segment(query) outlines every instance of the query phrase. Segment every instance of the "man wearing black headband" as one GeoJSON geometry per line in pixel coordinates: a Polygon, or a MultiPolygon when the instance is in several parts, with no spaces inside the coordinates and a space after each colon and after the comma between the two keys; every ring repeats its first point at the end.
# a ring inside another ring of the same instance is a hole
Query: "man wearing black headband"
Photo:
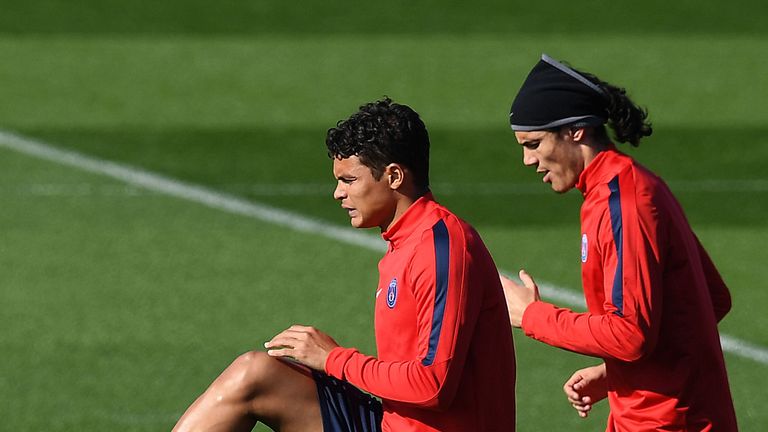
{"type": "Polygon", "coordinates": [[[523,286],[502,276],[512,326],[521,327],[528,336],[556,347],[603,359],[605,363],[578,371],[563,386],[568,398],[581,417],[586,417],[592,405],[607,396],[610,409],[607,431],[737,431],[737,426],[717,326],[731,307],[729,290],[687,222],[682,209],[662,180],[615,147],[606,130],[605,123],[612,129],[615,140],[637,146],[642,138],[652,133],[646,112],[631,101],[622,89],[608,84],[589,74],[581,73],[544,55],[528,76],[511,106],[510,123],[518,142],[523,148],[523,164],[534,167],[558,194],[576,188],[585,196],[581,211],[581,254],[583,287],[588,311],[582,314],[541,301],[535,282],[524,270],[519,271],[523,286]]]}

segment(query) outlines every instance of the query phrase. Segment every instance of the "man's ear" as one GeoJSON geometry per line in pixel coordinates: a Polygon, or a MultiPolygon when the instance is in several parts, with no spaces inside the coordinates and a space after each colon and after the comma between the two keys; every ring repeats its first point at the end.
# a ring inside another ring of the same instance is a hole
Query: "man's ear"
{"type": "Polygon", "coordinates": [[[573,141],[578,143],[583,141],[585,139],[586,135],[586,131],[584,127],[579,127],[581,128],[571,128],[569,132],[571,136],[573,141]]]}
{"type": "Polygon", "coordinates": [[[398,189],[404,184],[405,178],[408,174],[402,165],[395,163],[393,163],[388,165],[385,169],[384,175],[388,177],[389,187],[394,190],[398,189]]]}

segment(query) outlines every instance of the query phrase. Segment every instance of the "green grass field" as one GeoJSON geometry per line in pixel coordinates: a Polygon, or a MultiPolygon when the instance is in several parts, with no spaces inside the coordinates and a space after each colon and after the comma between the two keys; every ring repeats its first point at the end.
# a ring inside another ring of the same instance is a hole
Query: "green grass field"
{"type": "MultiPolygon", "coordinates": [[[[435,196],[477,227],[501,268],[514,271],[523,266],[542,281],[579,292],[579,194],[555,195],[521,161],[521,154],[506,123],[510,100],[542,51],[629,88],[634,99],[649,108],[656,132],[637,149],[627,150],[667,180],[685,208],[693,226],[732,289],[735,307],[721,325],[722,333],[757,348],[763,357],[732,351],[725,354],[741,429],[748,431],[768,428],[768,415],[762,405],[768,385],[768,329],[765,252],[768,241],[768,108],[766,3],[751,0],[728,9],[716,3],[647,1],[624,7],[600,0],[578,3],[550,0],[527,6],[498,0],[477,4],[397,1],[365,5],[334,1],[314,4],[232,1],[118,2],[41,0],[22,2],[0,0],[0,131],[17,133],[29,140],[132,167],[346,228],[349,221],[330,196],[334,185],[323,142],[325,131],[365,102],[387,95],[420,111],[432,137],[432,179],[435,196]]],[[[237,354],[256,347],[292,323],[316,325],[343,343],[373,354],[372,303],[379,252],[162,193],[10,149],[8,136],[0,134],[0,323],[0,381],[1,431],[168,431],[186,407],[237,354]]],[[[561,385],[574,369],[596,361],[545,346],[516,333],[518,431],[602,430],[607,410],[603,405],[587,421],[578,418],[562,396],[561,385]]]]}

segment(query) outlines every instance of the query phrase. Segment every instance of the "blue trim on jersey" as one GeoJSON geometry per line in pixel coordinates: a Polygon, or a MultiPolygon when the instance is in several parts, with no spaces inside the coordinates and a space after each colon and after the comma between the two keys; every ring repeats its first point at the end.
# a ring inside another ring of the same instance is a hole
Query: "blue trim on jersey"
{"type": "Polygon", "coordinates": [[[614,242],[616,246],[617,254],[617,262],[612,290],[612,302],[617,309],[616,314],[623,317],[623,234],[622,215],[619,185],[619,178],[617,174],[608,184],[611,193],[609,199],[609,206],[614,242]]]}
{"type": "Polygon", "coordinates": [[[435,298],[432,322],[432,329],[430,334],[428,351],[426,356],[422,361],[423,366],[428,366],[432,364],[435,358],[442,326],[447,295],[449,278],[449,262],[450,256],[448,231],[444,221],[440,219],[432,228],[433,232],[436,264],[436,277],[435,298]]]}

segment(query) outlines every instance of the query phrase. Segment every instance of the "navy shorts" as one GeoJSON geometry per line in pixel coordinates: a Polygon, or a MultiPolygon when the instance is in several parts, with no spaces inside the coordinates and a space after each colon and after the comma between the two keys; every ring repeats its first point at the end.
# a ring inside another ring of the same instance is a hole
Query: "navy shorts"
{"type": "Polygon", "coordinates": [[[381,432],[382,410],[381,402],[375,398],[361,391],[354,386],[344,381],[329,376],[321,372],[313,371],[313,377],[316,382],[323,423],[323,432],[381,432]]]}

